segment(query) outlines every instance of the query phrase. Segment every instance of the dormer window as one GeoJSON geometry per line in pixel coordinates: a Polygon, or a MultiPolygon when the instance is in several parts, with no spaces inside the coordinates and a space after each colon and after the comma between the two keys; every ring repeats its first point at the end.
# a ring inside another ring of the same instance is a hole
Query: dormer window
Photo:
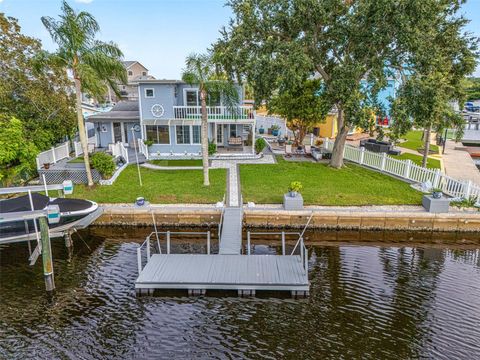
{"type": "Polygon", "coordinates": [[[147,72],[143,71],[142,74],[144,76],[148,75],[147,74],[147,72]]]}
{"type": "Polygon", "coordinates": [[[148,98],[154,98],[154,89],[152,88],[148,88],[146,89],[145,90],[145,97],[148,98]]]}
{"type": "Polygon", "coordinates": [[[128,76],[132,76],[133,74],[133,72],[132,71],[128,71],[128,76]]]}

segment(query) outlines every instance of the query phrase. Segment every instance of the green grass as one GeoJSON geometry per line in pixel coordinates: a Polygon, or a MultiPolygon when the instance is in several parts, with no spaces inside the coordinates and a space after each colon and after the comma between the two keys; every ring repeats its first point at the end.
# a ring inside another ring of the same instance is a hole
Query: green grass
{"type": "Polygon", "coordinates": [[[218,169],[210,170],[210,181],[211,185],[208,187],[203,187],[203,172],[200,170],[175,170],[169,171],[153,170],[141,168],[143,187],[139,186],[137,170],[136,166],[130,165],[122,172],[112,186],[106,186],[97,185],[91,189],[84,185],[75,185],[73,195],[68,196],[75,198],[83,198],[102,203],[133,203],[137,197],[142,196],[148,201],[152,203],[214,203],[222,200],[226,189],[226,170],[222,169],[218,169]]]}
{"type": "Polygon", "coordinates": [[[84,163],[84,157],[82,156],[78,157],[72,159],[67,162],[69,163],[84,163]]]}
{"type": "MultiPolygon", "coordinates": [[[[421,166],[422,162],[423,156],[409,153],[404,153],[400,155],[389,155],[392,157],[396,159],[402,160],[406,160],[408,159],[412,161],[414,163],[421,166]]],[[[427,162],[427,166],[428,168],[437,169],[441,169],[441,167],[440,160],[431,158],[428,158],[427,162]]]]}
{"type": "Polygon", "coordinates": [[[160,166],[202,166],[202,160],[198,159],[188,159],[184,160],[154,160],[148,161],[152,164],[160,166]]]}
{"type": "MultiPolygon", "coordinates": [[[[414,131],[410,131],[403,137],[406,141],[399,144],[398,146],[400,147],[407,148],[413,150],[418,151],[419,148],[423,148],[424,147],[424,143],[422,139],[422,137],[423,131],[419,130],[412,130],[414,131]]],[[[436,153],[438,153],[439,149],[437,145],[431,144],[430,146],[430,150],[436,153]]]]}
{"type": "Polygon", "coordinates": [[[278,164],[268,165],[240,165],[240,173],[243,197],[245,202],[250,201],[257,203],[282,203],[283,195],[292,181],[300,181],[303,185],[302,194],[306,205],[385,205],[408,204],[420,204],[422,195],[413,189],[406,183],[391,177],[350,163],[341,169],[334,169],[325,164],[321,164],[306,162],[287,162],[282,158],[278,158],[278,164]]]}

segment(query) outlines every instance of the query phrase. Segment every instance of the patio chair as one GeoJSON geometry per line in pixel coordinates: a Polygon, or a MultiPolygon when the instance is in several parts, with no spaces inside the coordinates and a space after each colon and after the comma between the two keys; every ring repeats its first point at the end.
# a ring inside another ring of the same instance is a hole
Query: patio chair
{"type": "Polygon", "coordinates": [[[310,156],[312,155],[312,152],[311,145],[305,145],[304,147],[305,155],[310,156]]]}

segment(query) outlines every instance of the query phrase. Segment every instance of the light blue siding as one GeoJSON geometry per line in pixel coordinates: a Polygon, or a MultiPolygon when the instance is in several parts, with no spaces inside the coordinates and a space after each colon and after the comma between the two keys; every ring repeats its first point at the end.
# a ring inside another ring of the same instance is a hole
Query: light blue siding
{"type": "Polygon", "coordinates": [[[112,143],[112,124],[109,122],[96,122],[95,124],[94,122],[98,143],[98,147],[100,147],[104,148],[108,147],[108,144],[112,143]],[[106,129],[106,132],[102,132],[102,128],[106,129]]]}
{"type": "Polygon", "coordinates": [[[175,92],[176,84],[140,84],[140,95],[141,99],[140,104],[141,118],[144,120],[172,119],[174,116],[172,107],[176,105],[175,92]],[[158,118],[154,117],[151,112],[151,109],[154,104],[158,104],[162,105],[164,109],[164,113],[162,117],[158,118]],[[154,89],[154,98],[145,98],[145,89],[150,89],[150,88],[154,89]]]}

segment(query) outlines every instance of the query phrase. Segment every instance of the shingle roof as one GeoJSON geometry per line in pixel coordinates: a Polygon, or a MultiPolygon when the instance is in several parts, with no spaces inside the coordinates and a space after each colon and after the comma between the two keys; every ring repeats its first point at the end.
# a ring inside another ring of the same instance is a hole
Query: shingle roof
{"type": "Polygon", "coordinates": [[[110,111],[92,115],[86,120],[90,122],[103,121],[128,120],[133,120],[135,121],[140,119],[139,110],[139,105],[138,101],[121,101],[116,104],[110,111]]]}
{"type": "Polygon", "coordinates": [[[129,67],[138,61],[124,61],[122,62],[126,69],[127,68],[129,67]]]}

